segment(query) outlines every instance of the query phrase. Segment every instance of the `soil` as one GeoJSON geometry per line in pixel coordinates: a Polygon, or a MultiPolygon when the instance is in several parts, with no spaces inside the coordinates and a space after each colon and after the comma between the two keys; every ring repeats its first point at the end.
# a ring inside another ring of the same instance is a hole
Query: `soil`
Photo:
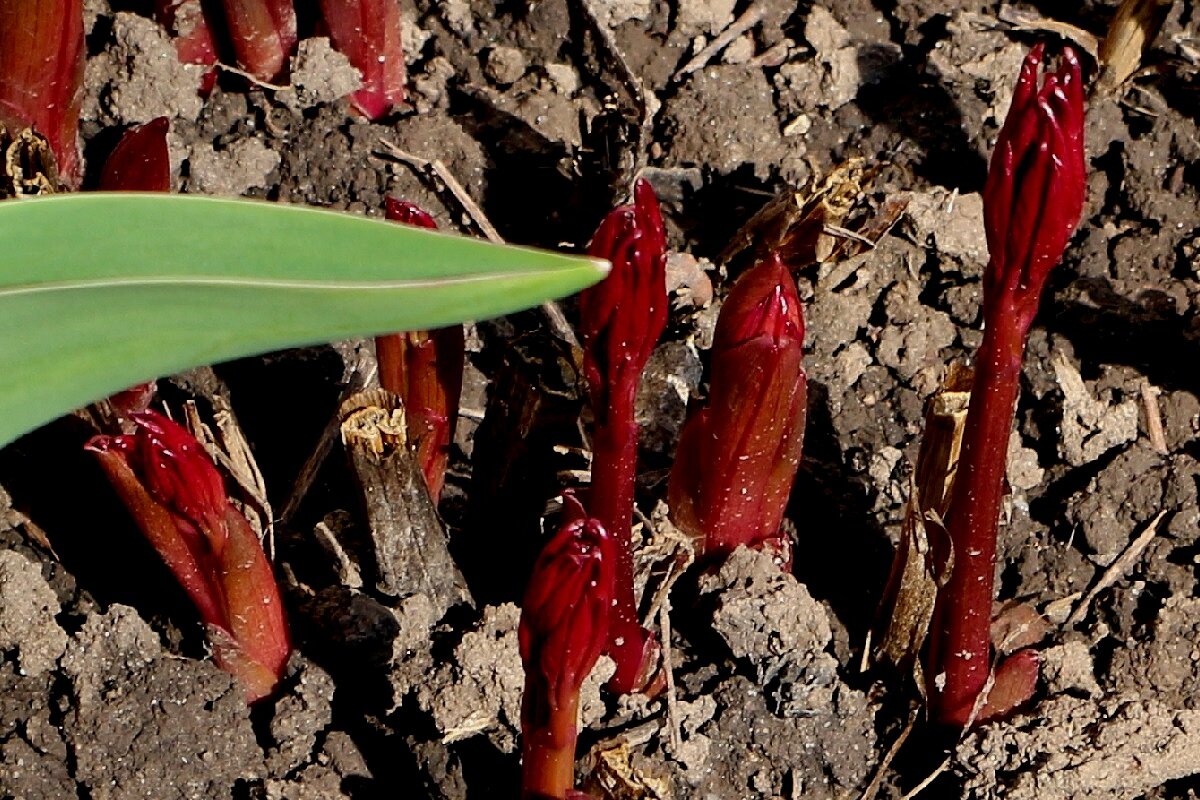
{"type": "MultiPolygon", "coordinates": [[[[87,91],[82,128],[91,180],[120,128],[167,114],[178,191],[259,196],[378,215],[387,194],[419,203],[445,228],[478,234],[479,224],[438,180],[395,157],[395,150],[444,165],[508,241],[578,250],[637,174],[649,178],[663,200],[670,235],[673,318],[642,385],[641,560],[647,598],[682,545],[663,513],[666,474],[687,406],[705,396],[704,370],[719,302],[747,259],[725,249],[772,196],[808,198],[828,175],[852,185],[852,214],[898,202],[904,213],[857,254],[834,248],[796,275],[806,306],[810,404],[803,465],[789,507],[796,566],[789,574],[748,550],[705,572],[687,571],[652,619],[670,641],[673,690],[651,701],[600,692],[612,664],[602,659],[584,694],[578,779],[594,796],[606,798],[898,798],[922,784],[925,798],[1193,798],[1200,794],[1200,594],[1197,590],[1200,385],[1191,367],[1200,351],[1200,11],[1177,0],[1134,79],[1089,101],[1086,136],[1091,177],[1083,220],[1048,288],[1028,346],[1001,532],[998,592],[1045,617],[1042,682],[1035,700],[1014,717],[952,740],[921,723],[912,678],[869,663],[863,653],[899,531],[926,403],[953,361],[967,361],[980,340],[980,281],[986,261],[979,187],[1024,51],[1044,33],[992,4],[967,0],[844,0],[824,6],[778,0],[473,0],[403,0],[410,101],[393,116],[371,124],[350,113],[356,74],[323,38],[303,40],[286,87],[257,86],[225,71],[208,97],[197,95],[201,69],[182,65],[142,2],[89,0],[87,91]],[[759,18],[698,64],[692,59],[749,10],[759,18]]],[[[533,312],[470,326],[463,410],[441,515],[474,603],[445,608],[423,593],[399,597],[381,588],[358,492],[338,446],[275,532],[276,559],[297,647],[279,696],[248,710],[232,680],[207,659],[199,620],[79,448],[89,431],[77,417],[63,420],[0,451],[0,798],[107,800],[194,798],[516,798],[519,770],[518,601],[550,500],[586,473],[583,394],[563,346],[533,312]]],[[[361,382],[373,355],[365,341],[244,360],[159,382],[165,401],[229,399],[262,470],[271,506],[281,510],[348,383],[361,382]]],[[[1102,36],[1116,2],[1033,5],[1084,32],[1102,36]]]]}

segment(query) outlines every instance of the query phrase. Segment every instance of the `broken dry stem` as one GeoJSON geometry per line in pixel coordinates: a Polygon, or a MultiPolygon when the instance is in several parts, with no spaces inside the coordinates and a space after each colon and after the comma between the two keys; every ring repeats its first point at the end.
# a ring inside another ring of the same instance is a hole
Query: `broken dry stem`
{"type": "Polygon", "coordinates": [[[399,598],[422,592],[429,597],[440,617],[454,605],[473,602],[464,580],[449,552],[447,538],[414,455],[407,447],[406,423],[397,397],[383,390],[375,390],[356,395],[343,403],[341,433],[354,473],[361,488],[375,561],[375,576],[379,590],[389,596],[399,598]]]}

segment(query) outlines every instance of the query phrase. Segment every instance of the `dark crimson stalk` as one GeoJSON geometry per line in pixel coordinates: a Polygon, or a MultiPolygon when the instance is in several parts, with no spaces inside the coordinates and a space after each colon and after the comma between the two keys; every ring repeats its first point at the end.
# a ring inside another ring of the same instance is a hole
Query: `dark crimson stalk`
{"type": "MultiPolygon", "coordinates": [[[[435,330],[388,334],[375,338],[380,386],[400,397],[404,405],[409,441],[413,443],[431,496],[436,503],[442,491],[460,401],[464,360],[464,334],[461,324],[435,330]]],[[[437,225],[431,216],[414,204],[387,197],[385,218],[405,224],[432,229],[437,225]]]]}
{"type": "Polygon", "coordinates": [[[0,5],[0,124],[14,131],[29,127],[46,138],[54,155],[60,179],[72,189],[79,184],[80,168],[77,140],[85,57],[82,0],[4,0],[0,5]]]}
{"type": "Polygon", "coordinates": [[[192,600],[204,622],[217,664],[240,681],[249,703],[270,695],[281,676],[291,649],[279,590],[258,538],[245,517],[229,501],[222,478],[198,441],[185,429],[155,411],[130,415],[138,430],[131,435],[93,437],[86,446],[93,451],[134,520],[192,600]]]}
{"type": "Polygon", "coordinates": [[[583,519],[579,513],[572,514],[538,556],[525,595],[519,629],[519,645],[526,676],[521,715],[522,737],[522,800],[562,800],[576,795],[572,790],[580,688],[606,645],[613,602],[616,554],[614,543],[600,522],[593,518],[583,519]]]}
{"type": "Polygon", "coordinates": [[[321,0],[322,13],[334,47],[348,57],[351,63],[362,75],[363,87],[351,96],[352,103],[368,118],[374,120],[384,115],[405,98],[406,66],[401,38],[400,4],[394,0],[321,0]]]}
{"type": "Polygon", "coordinates": [[[1038,85],[1044,46],[1038,44],[1026,57],[1007,118],[997,140],[984,192],[984,212],[990,262],[984,276],[984,337],[977,355],[974,378],[948,520],[954,562],[948,584],[938,596],[927,674],[936,717],[944,723],[959,726],[1001,714],[1031,696],[1036,683],[1037,661],[1033,651],[1018,652],[997,667],[994,689],[977,710],[976,704],[992,670],[990,632],[998,520],[1003,493],[1007,447],[1014,418],[1026,338],[1050,269],[1058,262],[1080,218],[1086,187],[1083,147],[1083,89],[1079,62],[1072,48],[1064,48],[1057,71],[1047,71],[1038,85]]]}
{"type": "Polygon", "coordinates": [[[635,421],[635,396],[642,372],[666,324],[668,302],[665,285],[666,240],[657,200],[649,183],[639,179],[634,186],[634,204],[615,209],[603,220],[590,245],[588,254],[610,260],[613,269],[605,280],[580,294],[580,331],[584,352],[583,366],[595,419],[589,513],[603,524],[617,543],[616,603],[607,652],[618,666],[609,688],[624,694],[644,687],[654,666],[656,640],[639,622],[633,587],[633,554],[631,536],[636,471],[638,427],[635,421]]]}
{"type": "Polygon", "coordinates": [[[669,480],[669,497],[672,519],[679,528],[697,540],[699,552],[707,556],[727,555],[739,546],[770,547],[781,555],[781,563],[790,565],[790,540],[779,537],[780,526],[800,459],[806,412],[806,378],[803,368],[804,323],[795,283],[777,256],[757,264],[737,280],[720,311],[711,354],[711,389],[707,406],[691,416],[683,428],[669,480]]]}

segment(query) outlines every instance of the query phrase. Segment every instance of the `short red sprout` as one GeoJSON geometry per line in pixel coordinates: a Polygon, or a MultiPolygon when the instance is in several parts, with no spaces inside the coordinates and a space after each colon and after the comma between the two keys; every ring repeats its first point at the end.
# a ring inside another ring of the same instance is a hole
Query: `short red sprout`
{"type": "Polygon", "coordinates": [[[204,622],[217,664],[239,680],[249,703],[270,695],[281,676],[290,653],[290,641],[279,591],[258,537],[243,514],[232,505],[226,493],[224,480],[197,440],[184,427],[153,411],[132,414],[131,418],[138,428],[133,435],[96,436],[87,444],[145,536],[186,591],[204,622]]]}

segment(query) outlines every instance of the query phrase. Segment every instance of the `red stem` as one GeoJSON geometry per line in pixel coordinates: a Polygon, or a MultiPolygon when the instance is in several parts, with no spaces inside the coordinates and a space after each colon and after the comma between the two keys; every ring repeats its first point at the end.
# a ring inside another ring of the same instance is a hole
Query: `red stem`
{"type": "Polygon", "coordinates": [[[608,687],[619,694],[631,693],[639,688],[647,636],[640,624],[633,590],[634,582],[633,553],[631,535],[637,455],[638,426],[634,420],[633,398],[621,396],[631,393],[614,391],[606,420],[594,427],[592,481],[589,513],[610,532],[616,547],[616,576],[613,613],[610,624],[608,653],[616,663],[616,671],[608,687]]]}
{"type": "Polygon", "coordinates": [[[954,484],[948,528],[954,559],[950,579],[938,601],[938,613],[931,642],[929,678],[937,716],[943,723],[965,725],[991,670],[991,628],[998,519],[1003,496],[1008,444],[1014,419],[1027,328],[1018,319],[1014,309],[988,317],[994,325],[986,329],[980,346],[958,468],[954,484]]]}
{"type": "MultiPolygon", "coordinates": [[[[548,710],[549,717],[544,728],[522,731],[522,800],[563,800],[574,787],[574,770],[578,693],[564,707],[548,710]]],[[[526,693],[536,691],[527,682],[526,693]]]]}

